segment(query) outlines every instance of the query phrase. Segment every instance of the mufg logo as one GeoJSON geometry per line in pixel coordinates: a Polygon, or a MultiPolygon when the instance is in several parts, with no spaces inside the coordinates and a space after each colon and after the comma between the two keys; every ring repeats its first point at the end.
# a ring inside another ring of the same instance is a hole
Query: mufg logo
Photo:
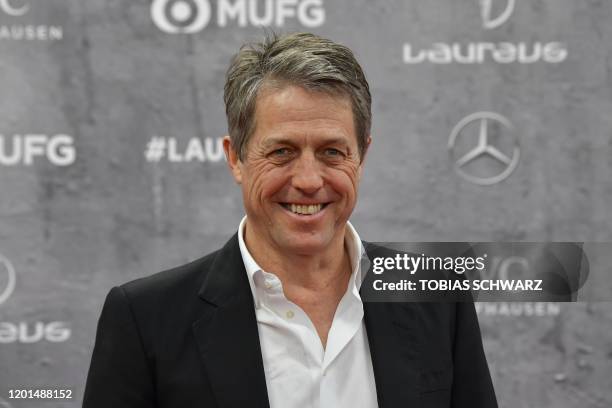
{"type": "MultiPolygon", "coordinates": [[[[417,47],[411,43],[405,43],[403,49],[403,61],[407,64],[431,63],[436,64],[482,64],[489,61],[501,64],[531,64],[540,62],[549,63],[560,63],[566,60],[569,55],[565,45],[559,41],[525,41],[517,42],[509,41],[491,42],[477,41],[465,43],[456,42],[452,43],[437,42],[425,47],[417,47]]],[[[474,2],[479,1],[482,29],[489,30],[500,28],[510,20],[518,6],[517,0],[471,0],[474,2]]]]}
{"type": "Polygon", "coordinates": [[[53,135],[41,134],[18,134],[8,135],[0,134],[0,166],[32,165],[39,159],[45,159],[50,163],[57,166],[68,166],[74,163],[76,159],[76,149],[74,145],[74,137],[62,134],[53,135]]]}
{"type": "Polygon", "coordinates": [[[302,26],[310,28],[321,26],[325,21],[325,11],[322,0],[213,0],[214,4],[209,0],[153,0],[151,6],[151,16],[153,21],[159,29],[165,32],[175,34],[193,34],[202,30],[212,22],[220,27],[224,27],[233,22],[242,27],[252,26],[283,27],[289,20],[297,20],[302,26]]]}
{"type": "MultiPolygon", "coordinates": [[[[0,344],[21,343],[29,344],[45,341],[56,343],[67,341],[71,336],[71,330],[68,323],[59,321],[45,322],[40,321],[32,322],[20,321],[22,322],[11,322],[0,320],[0,344]]],[[[9,259],[0,254],[0,309],[14,292],[16,284],[16,274],[14,266],[9,259]]],[[[0,408],[2,407],[2,401],[0,398],[0,408]]]]}

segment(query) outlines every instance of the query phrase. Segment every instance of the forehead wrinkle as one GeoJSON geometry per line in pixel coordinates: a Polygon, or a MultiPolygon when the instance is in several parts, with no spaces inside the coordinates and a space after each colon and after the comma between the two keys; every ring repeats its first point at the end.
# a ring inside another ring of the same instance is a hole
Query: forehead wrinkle
{"type": "Polygon", "coordinates": [[[320,108],[306,108],[298,112],[294,109],[289,110],[285,108],[276,109],[267,117],[259,117],[258,124],[259,128],[268,129],[274,131],[289,131],[294,129],[299,131],[303,127],[310,129],[335,129],[340,130],[345,134],[347,131],[346,126],[349,122],[350,130],[354,130],[354,126],[351,114],[351,112],[346,112],[346,117],[331,116],[329,112],[320,112],[320,108]],[[313,111],[313,115],[303,115],[309,111],[313,111]]]}
{"type": "Polygon", "coordinates": [[[301,139],[320,138],[322,143],[332,143],[345,139],[343,143],[350,145],[352,137],[357,138],[353,114],[349,98],[310,91],[290,86],[277,90],[268,89],[258,95],[255,113],[257,125],[254,130],[254,134],[260,133],[258,147],[263,148],[279,143],[297,144],[302,142],[301,139]],[[292,103],[297,91],[297,98],[301,100],[307,99],[305,103],[292,103]],[[312,96],[312,99],[304,96],[303,92],[312,96]]]}
{"type": "Polygon", "coordinates": [[[299,135],[308,134],[319,134],[323,136],[332,136],[340,134],[349,138],[352,129],[347,129],[346,125],[342,119],[323,117],[321,118],[294,118],[280,122],[276,121],[271,123],[267,121],[260,123],[261,129],[266,131],[270,137],[278,135],[290,135],[295,134],[299,135]]]}
{"type": "Polygon", "coordinates": [[[309,139],[316,138],[316,144],[325,145],[337,144],[348,145],[349,143],[346,137],[338,137],[337,132],[333,132],[334,134],[320,136],[321,134],[314,135],[306,133],[305,134],[280,136],[272,136],[268,137],[261,142],[260,146],[265,149],[272,146],[286,144],[292,145],[301,143],[305,138],[307,143],[309,139]]]}

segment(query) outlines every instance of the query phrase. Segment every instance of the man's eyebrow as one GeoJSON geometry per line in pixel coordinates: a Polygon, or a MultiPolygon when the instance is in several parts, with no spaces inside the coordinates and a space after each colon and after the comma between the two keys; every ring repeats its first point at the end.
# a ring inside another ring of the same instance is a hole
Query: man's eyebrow
{"type": "Polygon", "coordinates": [[[261,144],[262,148],[267,148],[276,145],[284,145],[282,144],[291,145],[296,143],[289,138],[285,137],[272,137],[265,139],[261,144]]]}
{"type": "Polygon", "coordinates": [[[343,145],[348,145],[348,143],[346,139],[342,137],[332,137],[326,140],[325,140],[323,144],[328,145],[336,144],[343,145]]]}

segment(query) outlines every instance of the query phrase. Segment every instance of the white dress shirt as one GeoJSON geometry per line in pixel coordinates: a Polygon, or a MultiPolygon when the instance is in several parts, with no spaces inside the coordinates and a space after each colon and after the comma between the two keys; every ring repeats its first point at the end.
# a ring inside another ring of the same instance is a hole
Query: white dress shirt
{"type": "Polygon", "coordinates": [[[239,246],[253,295],[269,400],[271,408],[366,408],[377,407],[377,397],[368,341],[363,318],[363,305],[359,292],[362,281],[361,260],[363,248],[360,238],[352,225],[348,222],[345,243],[351,262],[352,273],[345,293],[340,301],[332,322],[325,350],[312,322],[303,310],[285,297],[280,279],[276,275],[262,270],[249,253],[243,237],[246,220],[246,215],[239,225],[239,246]]]}

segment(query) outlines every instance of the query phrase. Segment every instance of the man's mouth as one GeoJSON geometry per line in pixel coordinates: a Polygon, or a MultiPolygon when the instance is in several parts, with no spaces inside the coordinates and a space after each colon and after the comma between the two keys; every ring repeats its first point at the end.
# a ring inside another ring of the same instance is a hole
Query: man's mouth
{"type": "Polygon", "coordinates": [[[307,204],[282,203],[281,203],[282,206],[287,210],[299,215],[312,215],[316,214],[325,208],[329,203],[307,204]]]}

